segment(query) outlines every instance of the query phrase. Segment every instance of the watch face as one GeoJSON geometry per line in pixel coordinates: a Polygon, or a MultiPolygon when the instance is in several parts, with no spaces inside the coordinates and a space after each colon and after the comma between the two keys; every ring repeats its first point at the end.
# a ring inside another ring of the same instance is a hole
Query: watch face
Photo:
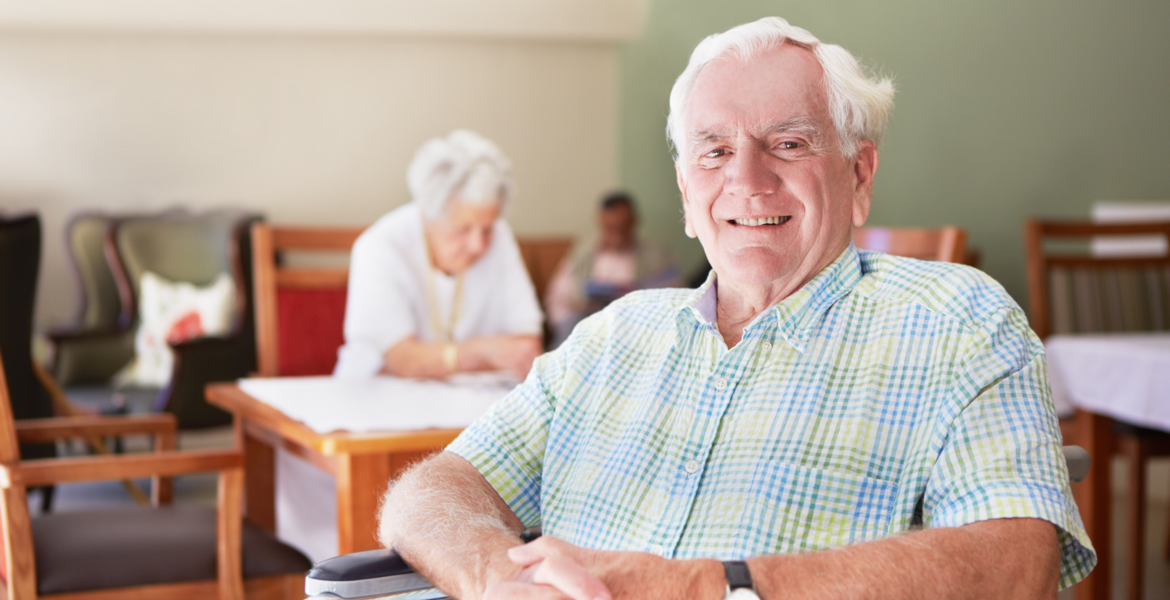
{"type": "Polygon", "coordinates": [[[725,600],[760,600],[759,596],[751,589],[747,588],[740,588],[730,592],[726,597],[725,600]]]}

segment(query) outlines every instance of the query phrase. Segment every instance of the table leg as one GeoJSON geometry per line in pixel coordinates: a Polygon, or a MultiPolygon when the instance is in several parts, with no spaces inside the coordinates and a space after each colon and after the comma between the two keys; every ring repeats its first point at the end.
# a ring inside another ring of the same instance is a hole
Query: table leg
{"type": "Polygon", "coordinates": [[[251,435],[245,430],[236,434],[241,438],[245,464],[245,515],[249,520],[271,533],[276,533],[275,494],[275,452],[273,447],[251,435]]]}
{"type": "Polygon", "coordinates": [[[1110,596],[1111,578],[1110,517],[1111,513],[1110,466],[1115,444],[1112,418],[1077,409],[1077,442],[1088,451],[1092,459],[1092,466],[1085,480],[1073,486],[1074,494],[1088,535],[1097,553],[1098,559],[1097,565],[1090,575],[1075,587],[1077,600],[1107,600],[1110,596]]]}
{"type": "Polygon", "coordinates": [[[338,456],[336,478],[338,533],[338,553],[343,554],[380,548],[377,538],[377,511],[390,479],[390,457],[386,454],[344,454],[338,456]]]}

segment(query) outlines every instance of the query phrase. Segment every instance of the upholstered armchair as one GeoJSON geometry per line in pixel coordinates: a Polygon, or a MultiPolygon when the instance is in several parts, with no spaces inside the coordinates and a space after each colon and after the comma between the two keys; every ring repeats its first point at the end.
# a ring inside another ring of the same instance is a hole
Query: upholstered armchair
{"type": "Polygon", "coordinates": [[[50,338],[54,345],[54,372],[65,385],[81,383],[106,383],[135,356],[135,336],[141,324],[143,274],[150,272],[170,282],[184,282],[204,287],[225,273],[231,280],[235,295],[232,321],[225,335],[202,336],[170,344],[174,358],[169,382],[158,390],[153,409],[174,413],[181,429],[230,424],[230,415],[206,403],[202,391],[208,382],[237,379],[256,369],[255,335],[253,322],[250,225],[261,217],[238,210],[219,210],[196,214],[176,210],[154,215],[114,216],[90,215],[76,219],[69,231],[70,250],[86,299],[78,325],[73,330],[52,332],[50,338]],[[111,279],[116,292],[119,307],[115,324],[110,322],[112,296],[109,292],[111,279]],[[105,267],[96,257],[98,232],[101,221],[106,221],[100,245],[105,267]]]}

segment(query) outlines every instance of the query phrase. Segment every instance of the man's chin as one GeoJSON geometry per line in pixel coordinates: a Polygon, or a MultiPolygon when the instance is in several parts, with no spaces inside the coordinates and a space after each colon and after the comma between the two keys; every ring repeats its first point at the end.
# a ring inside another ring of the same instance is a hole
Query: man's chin
{"type": "Polygon", "coordinates": [[[785,268],[775,264],[747,264],[741,261],[717,271],[720,282],[727,283],[738,286],[763,286],[784,285],[795,277],[791,267],[785,268]]]}

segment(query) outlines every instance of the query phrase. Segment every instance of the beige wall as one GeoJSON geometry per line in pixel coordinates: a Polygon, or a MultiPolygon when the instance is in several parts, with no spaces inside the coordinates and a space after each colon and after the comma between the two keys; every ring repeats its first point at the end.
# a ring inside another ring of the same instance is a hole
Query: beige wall
{"type": "Polygon", "coordinates": [[[194,207],[233,205],[262,210],[272,222],[364,224],[408,200],[403,173],[415,148],[427,138],[460,127],[472,128],[498,142],[513,159],[520,192],[508,218],[519,233],[584,233],[590,229],[592,204],[599,194],[617,184],[616,47],[612,42],[494,37],[437,37],[220,33],[168,34],[8,30],[0,34],[0,210],[38,210],[46,231],[37,319],[39,327],[70,321],[77,308],[75,285],[64,255],[62,229],[70,214],[86,209],[133,210],[179,205],[194,207]]]}

